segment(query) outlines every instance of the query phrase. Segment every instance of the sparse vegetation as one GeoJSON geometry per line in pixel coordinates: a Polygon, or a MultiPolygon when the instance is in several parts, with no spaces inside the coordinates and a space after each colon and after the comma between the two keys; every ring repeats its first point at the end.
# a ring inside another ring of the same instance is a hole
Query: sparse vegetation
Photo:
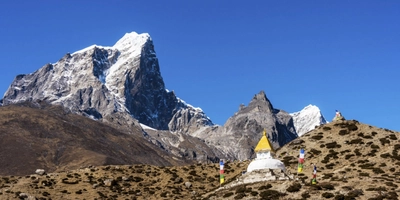
{"type": "Polygon", "coordinates": [[[287,188],[286,191],[291,192],[296,192],[300,191],[301,187],[302,187],[300,183],[296,183],[296,182],[294,183],[287,188]]]}
{"type": "Polygon", "coordinates": [[[332,148],[336,148],[337,144],[337,142],[332,142],[330,143],[326,143],[326,148],[329,148],[327,149],[332,148]]]}
{"type": "Polygon", "coordinates": [[[344,136],[342,135],[346,135],[350,133],[348,130],[344,129],[343,129],[339,131],[339,135],[344,136]]]}
{"type": "Polygon", "coordinates": [[[324,131],[328,131],[331,130],[331,127],[327,126],[324,126],[323,129],[324,131]]]}
{"type": "Polygon", "coordinates": [[[315,136],[311,136],[311,138],[317,140],[321,140],[323,137],[323,135],[313,135],[315,136]]]}
{"type": "Polygon", "coordinates": [[[334,194],[329,192],[324,192],[323,194],[322,192],[322,197],[326,198],[330,198],[334,197],[334,194]]]}
{"type": "Polygon", "coordinates": [[[264,199],[276,199],[280,197],[285,196],[285,194],[283,194],[275,190],[271,190],[270,189],[266,190],[260,193],[260,197],[264,199]]]}
{"type": "Polygon", "coordinates": [[[363,172],[362,172],[358,174],[360,175],[358,176],[365,176],[369,177],[369,173],[363,172]]]}
{"type": "Polygon", "coordinates": [[[222,196],[225,198],[229,197],[233,195],[233,192],[229,192],[227,193],[226,193],[222,196]]]}
{"type": "Polygon", "coordinates": [[[298,173],[296,181],[275,181],[241,185],[229,189],[229,183],[235,183],[236,179],[241,177],[242,171],[246,170],[248,164],[234,161],[225,164],[225,183],[226,189],[215,191],[219,186],[219,163],[209,164],[196,164],[179,167],[159,167],[147,165],[115,166],[110,165],[72,171],[63,172],[57,177],[50,174],[44,176],[34,175],[19,177],[0,177],[0,191],[1,199],[12,199],[24,191],[41,191],[36,198],[61,199],[59,195],[69,198],[90,199],[129,199],[133,197],[140,199],[208,199],[247,199],[314,199],[366,199],[370,198],[397,199],[399,194],[398,190],[400,173],[395,166],[400,166],[399,154],[400,146],[394,138],[396,134],[377,129],[368,130],[368,126],[355,123],[357,130],[350,128],[352,122],[343,121],[341,126],[336,126],[329,124],[323,126],[316,131],[312,131],[295,144],[282,147],[275,152],[290,171],[297,170],[298,158],[298,148],[305,148],[307,157],[303,173],[298,173]],[[316,163],[318,167],[317,179],[318,183],[315,185],[311,184],[311,163],[316,163]],[[31,186],[26,185],[29,189],[19,187],[24,182],[28,182],[31,186]],[[342,137],[337,134],[340,130],[349,133],[342,137]],[[372,140],[372,136],[379,136],[379,142],[372,140]],[[314,136],[323,136],[318,140],[311,138],[314,136]],[[186,182],[190,182],[191,186],[185,186],[186,182]],[[7,186],[13,183],[13,188],[7,186]]]}

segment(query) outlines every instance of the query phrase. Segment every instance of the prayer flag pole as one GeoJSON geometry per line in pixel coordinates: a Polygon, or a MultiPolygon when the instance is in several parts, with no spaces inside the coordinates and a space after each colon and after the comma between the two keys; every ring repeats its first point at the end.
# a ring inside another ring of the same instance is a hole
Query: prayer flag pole
{"type": "Polygon", "coordinates": [[[221,186],[224,182],[225,181],[224,172],[224,163],[222,159],[220,161],[220,188],[221,186]]]}
{"type": "Polygon", "coordinates": [[[312,166],[313,164],[313,171],[312,182],[310,183],[315,184],[317,183],[316,178],[317,169],[316,164],[313,163],[312,166]]]}

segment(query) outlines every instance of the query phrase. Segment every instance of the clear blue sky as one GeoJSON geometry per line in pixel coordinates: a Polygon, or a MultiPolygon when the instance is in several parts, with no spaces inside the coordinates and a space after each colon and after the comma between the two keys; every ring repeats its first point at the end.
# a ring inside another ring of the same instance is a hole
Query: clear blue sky
{"type": "Polygon", "coordinates": [[[133,1],[124,0],[106,1],[83,1],[77,0],[61,1],[40,0],[36,1],[0,1],[0,68],[0,93],[4,93],[16,75],[33,72],[47,63],[54,63],[68,52],[73,52],[93,44],[111,46],[127,32],[149,33],[153,39],[163,78],[168,90],[174,90],[177,96],[196,107],[201,107],[208,116],[217,124],[222,124],[237,111],[241,103],[247,105],[254,95],[263,89],[275,107],[290,112],[298,111],[309,104],[317,105],[328,121],[334,117],[335,109],[339,109],[346,118],[379,127],[400,131],[400,0],[372,1],[263,1],[208,0],[194,1],[183,0],[133,1]]]}

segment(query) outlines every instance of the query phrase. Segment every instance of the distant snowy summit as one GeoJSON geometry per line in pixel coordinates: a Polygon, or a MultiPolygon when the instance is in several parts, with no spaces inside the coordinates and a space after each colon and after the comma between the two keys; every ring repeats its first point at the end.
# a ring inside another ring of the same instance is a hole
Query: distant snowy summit
{"type": "Polygon", "coordinates": [[[308,105],[300,111],[298,112],[293,113],[289,114],[293,117],[294,126],[299,137],[306,133],[312,130],[317,126],[321,125],[322,124],[326,124],[327,122],[323,116],[320,110],[317,106],[313,105],[308,105]]]}

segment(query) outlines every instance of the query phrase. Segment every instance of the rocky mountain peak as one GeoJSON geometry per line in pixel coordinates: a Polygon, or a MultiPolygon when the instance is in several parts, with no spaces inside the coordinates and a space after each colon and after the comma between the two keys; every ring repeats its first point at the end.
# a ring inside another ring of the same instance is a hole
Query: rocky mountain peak
{"type": "Polygon", "coordinates": [[[242,112],[256,112],[260,111],[265,112],[273,112],[273,107],[271,103],[267,97],[264,91],[260,91],[258,94],[254,95],[253,99],[252,99],[247,107],[243,106],[241,106],[240,110],[240,114],[242,112]]]}
{"type": "Polygon", "coordinates": [[[213,127],[203,132],[195,133],[196,136],[205,140],[209,144],[214,146],[226,155],[226,157],[242,160],[250,159],[254,154],[254,149],[262,135],[263,130],[267,131],[268,137],[273,146],[274,150],[297,138],[297,135],[293,123],[292,117],[287,112],[278,109],[274,109],[271,103],[266,96],[264,91],[262,91],[253,97],[248,106],[241,105],[240,110],[227,120],[223,127],[213,127]]]}
{"type": "Polygon", "coordinates": [[[129,49],[138,47],[143,46],[146,42],[151,41],[151,38],[149,34],[147,33],[145,33],[139,34],[135,32],[130,32],[132,33],[126,33],[122,38],[117,41],[113,47],[118,49],[122,52],[130,50],[129,49]]]}
{"type": "Polygon", "coordinates": [[[317,106],[313,105],[308,105],[300,111],[298,112],[297,112],[289,114],[293,117],[294,125],[296,129],[297,134],[300,136],[312,130],[317,126],[321,125],[322,124],[326,124],[327,122],[323,116],[320,110],[317,106]]]}
{"type": "Polygon", "coordinates": [[[161,130],[187,130],[212,124],[211,120],[201,111],[195,109],[177,98],[175,94],[166,90],[161,74],[152,39],[147,33],[139,34],[135,32],[126,34],[111,47],[93,45],[73,53],[68,53],[55,63],[46,65],[32,74],[17,76],[5,94],[4,101],[5,105],[28,101],[44,100],[53,104],[58,104],[75,113],[80,113],[95,119],[104,119],[117,112],[125,114],[124,120],[133,117],[143,124],[161,130]],[[171,121],[180,121],[179,125],[170,125],[171,121]]]}

